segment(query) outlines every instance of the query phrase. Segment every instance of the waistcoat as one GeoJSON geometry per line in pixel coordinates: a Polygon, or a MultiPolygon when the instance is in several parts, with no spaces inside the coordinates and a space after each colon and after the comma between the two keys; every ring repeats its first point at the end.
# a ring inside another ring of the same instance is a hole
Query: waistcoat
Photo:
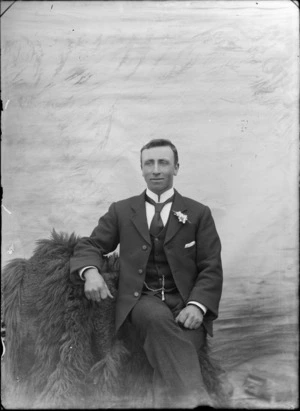
{"type": "MultiPolygon", "coordinates": [[[[165,292],[176,291],[176,286],[167,259],[163,246],[165,239],[167,228],[167,223],[157,237],[153,237],[151,234],[152,249],[148,261],[146,269],[146,276],[145,281],[148,287],[152,289],[158,289],[162,287],[162,279],[164,275],[165,292]]],[[[150,291],[144,286],[143,291],[150,291]]]]}

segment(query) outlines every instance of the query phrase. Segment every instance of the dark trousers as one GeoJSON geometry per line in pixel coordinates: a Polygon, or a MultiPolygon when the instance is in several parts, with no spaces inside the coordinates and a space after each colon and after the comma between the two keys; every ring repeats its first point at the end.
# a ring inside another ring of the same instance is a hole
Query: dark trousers
{"type": "Polygon", "coordinates": [[[162,301],[160,295],[143,294],[131,312],[130,317],[130,321],[135,328],[140,338],[149,362],[154,370],[153,378],[154,394],[155,407],[192,407],[204,402],[205,403],[208,397],[203,385],[201,371],[197,353],[204,344],[206,337],[206,332],[203,326],[195,330],[187,329],[177,324],[174,319],[185,305],[180,295],[176,294],[165,294],[166,301],[162,301]]]}

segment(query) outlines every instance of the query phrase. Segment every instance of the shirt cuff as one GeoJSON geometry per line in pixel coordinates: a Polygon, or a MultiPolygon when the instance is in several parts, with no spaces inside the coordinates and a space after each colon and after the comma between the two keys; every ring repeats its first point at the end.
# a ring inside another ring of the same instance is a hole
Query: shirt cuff
{"type": "Polygon", "coordinates": [[[189,305],[196,305],[203,313],[203,315],[205,315],[207,311],[207,308],[203,305],[202,304],[195,301],[190,301],[186,304],[189,305]]]}
{"type": "Polygon", "coordinates": [[[97,268],[94,266],[88,266],[86,267],[85,267],[78,271],[80,277],[84,282],[85,280],[84,276],[83,278],[83,273],[88,269],[93,268],[97,268]]]}

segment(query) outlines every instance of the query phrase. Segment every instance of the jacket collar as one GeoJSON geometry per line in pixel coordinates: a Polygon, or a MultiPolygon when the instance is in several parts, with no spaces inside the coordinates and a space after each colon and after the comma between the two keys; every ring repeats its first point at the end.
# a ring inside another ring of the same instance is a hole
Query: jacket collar
{"type": "Polygon", "coordinates": [[[133,198],[132,201],[131,206],[134,212],[132,218],[133,223],[137,229],[138,231],[143,237],[148,244],[152,244],[151,243],[150,235],[147,223],[146,211],[145,202],[145,194],[146,190],[144,190],[141,195],[138,196],[133,198]]]}
{"type": "MultiPolygon", "coordinates": [[[[144,190],[141,195],[138,196],[133,199],[131,206],[134,212],[132,218],[133,223],[139,232],[143,237],[148,244],[151,244],[151,240],[147,223],[146,211],[145,202],[145,194],[146,190],[144,190]]],[[[183,212],[187,210],[186,205],[182,196],[174,188],[175,195],[173,203],[171,209],[166,233],[165,244],[169,242],[183,225],[174,214],[174,211],[179,211],[183,212]]]]}
{"type": "Polygon", "coordinates": [[[178,216],[175,216],[174,212],[178,211],[183,212],[187,210],[187,208],[185,202],[183,198],[177,191],[178,190],[173,190],[175,191],[175,195],[173,203],[171,209],[168,224],[165,240],[164,244],[168,243],[176,234],[184,224],[180,222],[179,221],[177,217],[178,216]]]}

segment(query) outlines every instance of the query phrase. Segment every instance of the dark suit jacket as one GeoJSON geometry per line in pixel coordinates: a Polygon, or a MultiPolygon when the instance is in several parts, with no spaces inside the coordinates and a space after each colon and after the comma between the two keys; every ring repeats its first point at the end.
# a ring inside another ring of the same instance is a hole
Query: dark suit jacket
{"type": "MultiPolygon", "coordinates": [[[[201,303],[209,309],[204,318],[204,325],[210,335],[212,335],[212,321],[217,318],[219,305],[222,289],[221,245],[210,210],[207,206],[188,198],[181,196],[175,189],[175,195],[170,214],[164,246],[165,252],[178,290],[185,302],[194,301],[201,303]],[[172,211],[180,211],[187,215],[189,220],[184,224],[178,220],[172,211]],[[185,249],[185,245],[195,240],[195,245],[185,249]]],[[[120,242],[120,270],[118,290],[116,305],[116,329],[118,330],[137,301],[141,294],[145,277],[147,263],[151,249],[151,242],[147,222],[144,195],[144,191],[141,195],[113,203],[106,214],[100,218],[97,226],[93,231],[90,237],[83,237],[79,242],[70,261],[71,278],[75,283],[79,280],[78,270],[86,266],[92,265],[98,268],[100,272],[103,264],[103,255],[115,250],[120,242]]]]}

